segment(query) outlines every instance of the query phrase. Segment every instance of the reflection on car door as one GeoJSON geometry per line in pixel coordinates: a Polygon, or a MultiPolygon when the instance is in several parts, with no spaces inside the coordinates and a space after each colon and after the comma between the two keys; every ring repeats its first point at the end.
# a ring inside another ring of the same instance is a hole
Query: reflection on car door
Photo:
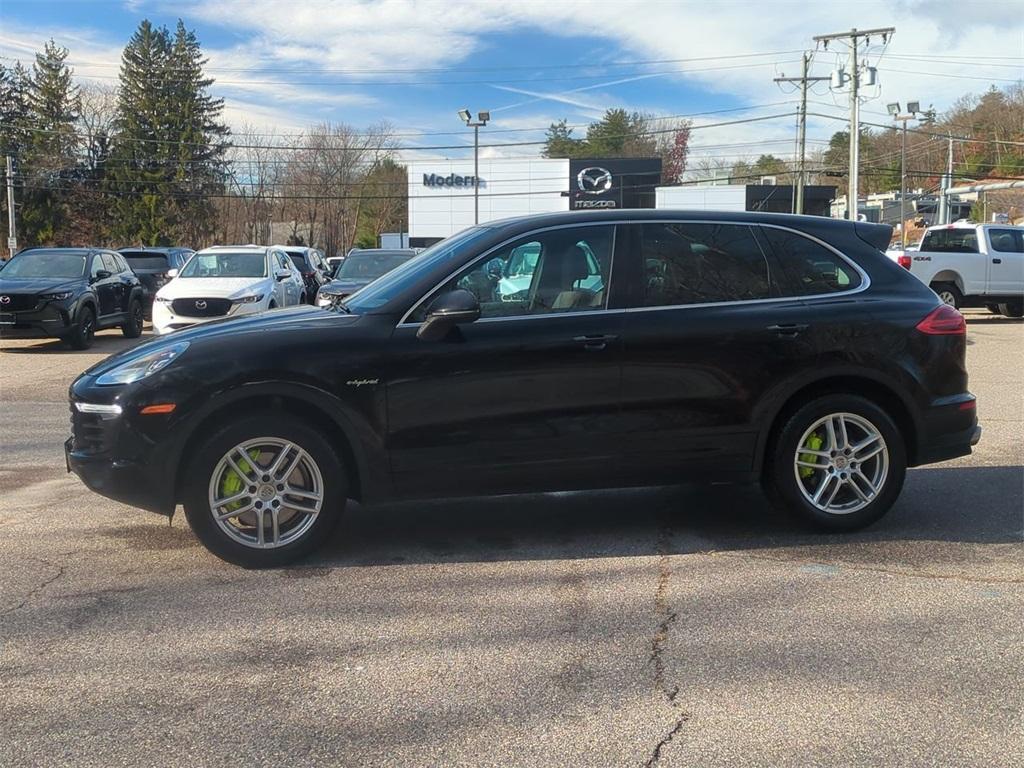
{"type": "Polygon", "coordinates": [[[1017,295],[1024,294],[1024,228],[1006,228],[1004,229],[989,229],[988,234],[990,246],[989,251],[989,281],[987,293],[995,295],[1017,295]]]}
{"type": "Polygon", "coordinates": [[[584,487],[595,463],[606,462],[612,472],[619,455],[622,310],[617,309],[611,274],[614,229],[613,225],[562,228],[529,236],[485,256],[439,289],[394,332],[387,359],[388,446],[396,485],[434,493],[513,492],[526,483],[549,488],[584,487]],[[456,287],[474,291],[482,303],[482,319],[456,328],[442,342],[423,342],[415,334],[431,298],[456,287]],[[503,296],[499,290],[505,265],[523,242],[539,242],[540,254],[533,276],[513,296],[503,296]],[[602,290],[592,293],[580,285],[589,275],[580,242],[587,243],[600,260],[604,276],[602,290]]]}
{"type": "Polygon", "coordinates": [[[624,331],[622,408],[630,415],[631,431],[622,439],[626,456],[621,470],[634,482],[676,482],[688,476],[716,477],[750,470],[757,436],[750,409],[766,383],[782,376],[792,359],[799,356],[799,337],[783,342],[766,327],[786,323],[787,311],[799,307],[799,302],[766,304],[759,301],[776,295],[766,259],[749,225],[656,222],[631,225],[623,239],[630,242],[628,266],[633,286],[624,331]]]}

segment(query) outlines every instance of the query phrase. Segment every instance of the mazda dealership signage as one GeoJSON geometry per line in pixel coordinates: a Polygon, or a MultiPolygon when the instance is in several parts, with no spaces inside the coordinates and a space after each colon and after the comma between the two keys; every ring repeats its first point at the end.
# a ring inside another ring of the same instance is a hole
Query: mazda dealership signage
{"type": "Polygon", "coordinates": [[[594,158],[570,160],[569,196],[571,209],[654,208],[655,188],[661,183],[661,158],[594,158]]]}

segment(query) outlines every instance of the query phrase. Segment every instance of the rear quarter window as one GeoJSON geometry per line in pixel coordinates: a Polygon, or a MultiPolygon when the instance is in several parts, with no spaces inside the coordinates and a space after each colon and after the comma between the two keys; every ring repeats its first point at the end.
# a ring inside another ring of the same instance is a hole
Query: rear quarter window
{"type": "Polygon", "coordinates": [[[859,272],[846,260],[828,248],[798,232],[762,226],[761,230],[769,244],[782,272],[782,291],[784,295],[809,296],[843,292],[858,288],[863,283],[859,272]]]}

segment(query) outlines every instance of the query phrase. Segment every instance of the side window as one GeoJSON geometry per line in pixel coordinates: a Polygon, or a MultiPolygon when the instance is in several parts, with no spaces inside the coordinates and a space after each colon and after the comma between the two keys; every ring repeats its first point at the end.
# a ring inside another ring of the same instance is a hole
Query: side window
{"type": "Polygon", "coordinates": [[[1009,253],[1024,253],[1024,232],[1019,230],[1003,229],[994,229],[989,231],[989,238],[992,250],[995,251],[1009,253]]]}
{"type": "MultiPolygon", "coordinates": [[[[614,225],[601,225],[558,229],[532,234],[500,248],[460,273],[439,290],[438,294],[457,289],[469,290],[478,297],[482,318],[507,317],[603,309],[607,306],[614,237],[614,225]]],[[[411,319],[416,322],[423,320],[429,308],[429,300],[416,309],[411,319]]]]}
{"type": "Polygon", "coordinates": [[[762,299],[770,297],[770,278],[768,264],[749,227],[729,224],[653,223],[641,225],[641,253],[643,260],[643,283],[642,306],[666,306],[762,299]]]}
{"type": "Polygon", "coordinates": [[[119,272],[124,274],[131,273],[132,271],[126,262],[123,256],[115,253],[113,256],[119,268],[119,272]]]}
{"type": "Polygon", "coordinates": [[[90,277],[94,279],[98,277],[98,272],[107,268],[104,263],[101,254],[93,254],[90,270],[90,277]]]}
{"type": "Polygon", "coordinates": [[[121,269],[117,262],[117,261],[113,254],[105,253],[102,256],[104,266],[103,268],[115,275],[120,273],[121,269]]]}
{"type": "Polygon", "coordinates": [[[762,227],[762,231],[771,246],[787,283],[787,294],[792,292],[799,296],[816,295],[851,290],[860,286],[862,279],[859,273],[847,262],[832,251],[816,242],[796,232],[768,227],[762,227]]]}

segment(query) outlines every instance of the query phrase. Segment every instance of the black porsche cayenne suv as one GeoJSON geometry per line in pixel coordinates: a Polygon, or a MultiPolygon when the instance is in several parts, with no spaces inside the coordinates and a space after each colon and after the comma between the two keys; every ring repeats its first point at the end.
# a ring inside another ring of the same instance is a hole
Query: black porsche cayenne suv
{"type": "Polygon", "coordinates": [[[91,346],[96,330],[120,326],[125,337],[136,338],[142,334],[144,313],[143,306],[144,288],[120,253],[87,248],[32,248],[19,252],[0,272],[0,338],[47,336],[62,339],[76,349],[85,349],[91,346]]]}
{"type": "Polygon", "coordinates": [[[247,567],[282,565],[318,547],[337,522],[347,501],[671,484],[689,480],[760,480],[779,503],[809,522],[833,531],[860,528],[882,517],[899,495],[907,467],[968,455],[981,434],[965,368],[966,329],[963,317],[880,251],[889,243],[889,227],[810,217],[763,214],[626,210],[553,214],[500,221],[470,229],[439,243],[329,310],[305,307],[203,325],[146,343],[94,366],[70,387],[74,434],[65,445],[69,468],[101,495],[169,515],[180,502],[200,541],[222,558],[247,567]]]}

